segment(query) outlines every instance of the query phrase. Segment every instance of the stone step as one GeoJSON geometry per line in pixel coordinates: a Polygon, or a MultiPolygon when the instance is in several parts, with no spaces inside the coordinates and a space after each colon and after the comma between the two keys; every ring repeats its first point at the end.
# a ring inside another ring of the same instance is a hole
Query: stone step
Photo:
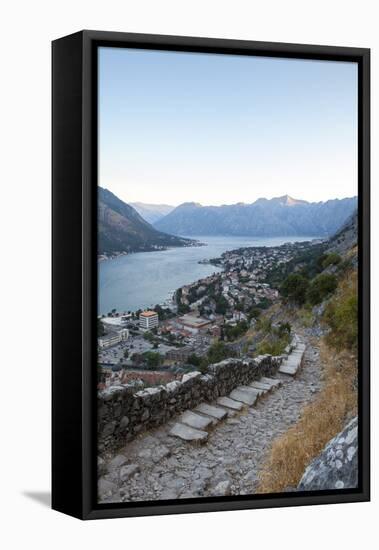
{"type": "Polygon", "coordinates": [[[297,357],[298,356],[302,356],[304,353],[305,349],[298,349],[298,348],[294,350],[289,356],[289,357],[293,356],[297,357]]]}
{"type": "Polygon", "coordinates": [[[301,360],[295,360],[294,358],[290,359],[292,360],[284,361],[279,369],[279,372],[282,366],[284,367],[288,367],[297,369],[300,366],[301,360]]]}
{"type": "Polygon", "coordinates": [[[300,364],[303,356],[303,354],[298,354],[300,355],[290,355],[288,359],[284,360],[282,364],[291,364],[296,365],[300,364]]]}
{"type": "Polygon", "coordinates": [[[256,387],[254,381],[253,383],[249,384],[249,388],[253,389],[255,391],[258,393],[258,396],[261,396],[266,394],[268,390],[256,387]]]}
{"type": "Polygon", "coordinates": [[[281,366],[279,370],[280,373],[285,374],[291,375],[293,376],[297,373],[297,369],[293,367],[285,366],[281,366]]]}
{"type": "Polygon", "coordinates": [[[245,404],[250,406],[254,405],[259,395],[257,390],[255,390],[247,386],[240,386],[231,392],[229,397],[234,400],[239,401],[245,404]]]}
{"type": "Polygon", "coordinates": [[[272,388],[277,387],[278,387],[282,384],[281,380],[268,378],[269,377],[263,377],[259,380],[265,383],[270,384],[272,388]]]}
{"type": "Polygon", "coordinates": [[[232,410],[234,411],[238,411],[242,410],[243,406],[243,404],[239,401],[237,401],[228,397],[224,396],[217,399],[217,404],[232,410]]]}
{"type": "Polygon", "coordinates": [[[260,381],[254,381],[248,386],[265,391],[267,391],[271,390],[271,385],[268,384],[260,381]]]}
{"type": "Polygon", "coordinates": [[[228,413],[225,409],[204,403],[199,404],[193,411],[198,412],[211,417],[217,420],[223,420],[228,414],[228,413]]]}
{"type": "Polygon", "coordinates": [[[203,430],[210,427],[210,425],[215,424],[215,419],[213,418],[203,416],[195,413],[191,411],[185,411],[181,416],[179,420],[180,422],[189,426],[194,429],[203,430]]]}
{"type": "Polygon", "coordinates": [[[306,345],[299,341],[298,342],[295,349],[281,365],[279,368],[279,372],[285,374],[292,375],[290,376],[295,376],[298,370],[301,365],[304,354],[306,347],[306,345]]]}
{"type": "Polygon", "coordinates": [[[170,431],[168,435],[176,437],[186,441],[199,442],[206,442],[208,438],[208,433],[205,431],[192,428],[184,424],[176,423],[170,431]]]}

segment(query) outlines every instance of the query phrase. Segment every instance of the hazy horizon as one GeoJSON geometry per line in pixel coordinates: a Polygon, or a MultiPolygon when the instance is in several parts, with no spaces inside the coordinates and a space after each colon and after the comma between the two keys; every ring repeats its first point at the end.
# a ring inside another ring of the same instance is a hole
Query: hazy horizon
{"type": "Polygon", "coordinates": [[[193,203],[198,204],[203,207],[218,206],[230,206],[239,204],[246,205],[250,205],[259,200],[269,200],[282,198],[288,196],[289,198],[299,202],[318,203],[322,202],[323,203],[334,200],[339,200],[346,199],[357,198],[357,194],[355,195],[339,197],[331,197],[324,200],[318,201],[308,201],[300,197],[294,197],[288,194],[277,196],[267,197],[269,196],[261,196],[251,202],[243,201],[236,201],[228,203],[224,203],[220,204],[212,203],[206,204],[194,199],[194,200],[185,201],[181,203],[175,204],[173,202],[169,203],[159,202],[148,202],[141,200],[126,200],[121,197],[117,195],[118,194],[107,187],[100,186],[111,192],[128,204],[142,204],[152,206],[168,206],[176,208],[176,207],[186,203],[193,203]]]}
{"type": "Polygon", "coordinates": [[[111,191],[127,203],[164,204],[175,206],[187,202],[218,206],[223,204],[252,203],[264,195],[267,199],[288,195],[296,199],[317,202],[357,195],[357,127],[358,109],[357,63],[145,50],[100,47],[99,52],[99,184],[111,191]]]}

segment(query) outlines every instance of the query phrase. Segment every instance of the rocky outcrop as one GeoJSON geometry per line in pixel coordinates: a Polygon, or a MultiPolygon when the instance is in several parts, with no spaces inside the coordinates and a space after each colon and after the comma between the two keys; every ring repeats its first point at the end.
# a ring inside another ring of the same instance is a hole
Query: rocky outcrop
{"type": "Polygon", "coordinates": [[[307,468],[298,486],[299,491],[340,489],[353,488],[357,487],[358,481],[358,420],[355,416],[342,431],[330,441],[320,455],[315,459],[311,463],[307,468]]]}
{"type": "Polygon", "coordinates": [[[328,252],[335,252],[339,254],[345,254],[353,247],[357,245],[358,233],[358,213],[356,209],[353,213],[344,224],[329,241],[328,252]]]}
{"type": "Polygon", "coordinates": [[[181,381],[174,381],[162,386],[152,387],[136,392],[135,386],[127,385],[111,387],[98,393],[98,449],[100,454],[113,451],[132,439],[144,430],[157,427],[182,412],[197,406],[204,401],[209,402],[215,401],[218,397],[228,395],[235,387],[247,384],[264,376],[271,376],[276,373],[281,363],[282,358],[263,355],[253,359],[242,360],[236,359],[227,359],[216,364],[210,365],[206,374],[195,372],[184,375],[181,381]]]}

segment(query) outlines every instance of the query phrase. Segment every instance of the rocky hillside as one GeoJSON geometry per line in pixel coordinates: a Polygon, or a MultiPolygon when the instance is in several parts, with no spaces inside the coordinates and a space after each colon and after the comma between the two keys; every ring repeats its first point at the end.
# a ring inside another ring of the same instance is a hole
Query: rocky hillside
{"type": "Polygon", "coordinates": [[[358,214],[356,209],[353,213],[342,226],[331,238],[329,244],[329,250],[340,254],[344,254],[350,250],[357,245],[358,235],[358,214]]]}
{"type": "Polygon", "coordinates": [[[286,196],[270,199],[259,199],[251,204],[240,203],[232,205],[212,206],[203,206],[197,203],[184,203],[154,224],[157,229],[177,235],[204,235],[259,236],[263,237],[276,236],[329,236],[336,232],[357,207],[357,197],[331,200],[325,202],[311,203],[286,196]]]}
{"type": "Polygon", "coordinates": [[[163,249],[167,247],[186,246],[193,244],[193,241],[164,233],[157,230],[144,220],[133,207],[125,203],[108,190],[98,187],[98,253],[109,255],[125,252],[130,252],[149,251],[163,249]]]}

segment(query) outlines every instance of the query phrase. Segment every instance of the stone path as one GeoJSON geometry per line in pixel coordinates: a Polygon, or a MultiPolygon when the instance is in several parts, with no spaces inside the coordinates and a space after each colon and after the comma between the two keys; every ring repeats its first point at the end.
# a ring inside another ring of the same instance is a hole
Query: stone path
{"type": "Polygon", "coordinates": [[[202,403],[196,407],[193,411],[187,411],[180,416],[179,422],[175,423],[168,435],[188,441],[203,442],[208,439],[208,434],[205,430],[213,429],[219,422],[227,417],[235,414],[234,410],[242,410],[245,405],[251,406],[255,404],[258,398],[280,385],[280,381],[266,378],[267,382],[262,379],[260,381],[256,381],[247,386],[240,386],[231,392],[229,397],[220,398],[217,402],[218,406],[210,405],[206,403],[202,403]]]}
{"type": "Polygon", "coordinates": [[[296,375],[297,372],[301,365],[302,360],[305,349],[305,343],[299,342],[296,347],[288,357],[282,364],[279,368],[279,372],[283,374],[296,375]]]}
{"type": "Polygon", "coordinates": [[[274,439],[283,433],[298,420],[302,409],[314,396],[321,386],[320,378],[321,372],[318,348],[308,342],[301,367],[297,367],[295,376],[280,371],[275,379],[263,378],[258,382],[251,383],[256,387],[238,387],[227,397],[219,398],[215,404],[206,413],[205,404],[183,414],[180,421],[173,421],[162,427],[140,436],[128,444],[109,462],[99,464],[103,474],[99,482],[99,502],[120,502],[190,498],[202,496],[214,496],[254,494],[257,486],[257,475],[265,461],[267,454],[274,439]],[[217,418],[221,410],[227,411],[226,419],[217,418]],[[202,432],[200,443],[196,432],[202,432]],[[272,386],[272,391],[267,391],[267,386],[272,386]],[[193,428],[192,421],[199,423],[193,428]]]}

